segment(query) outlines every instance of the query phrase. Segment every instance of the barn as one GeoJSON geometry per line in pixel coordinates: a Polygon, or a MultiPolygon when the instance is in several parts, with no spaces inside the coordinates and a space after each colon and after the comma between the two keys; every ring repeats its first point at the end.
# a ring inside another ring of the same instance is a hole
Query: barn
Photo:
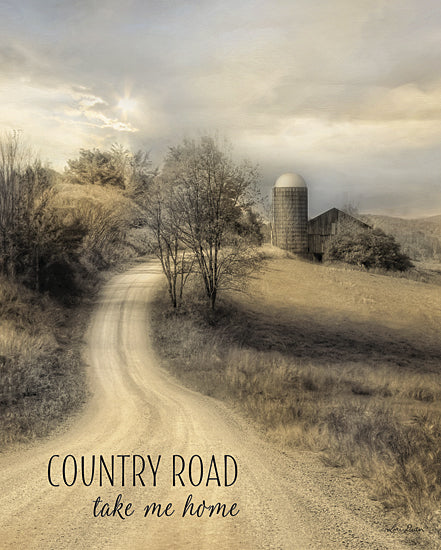
{"type": "Polygon", "coordinates": [[[307,227],[308,237],[308,250],[309,254],[313,254],[315,258],[319,259],[323,256],[326,241],[333,235],[337,234],[345,227],[351,226],[355,228],[364,229],[370,229],[369,225],[346,213],[334,207],[308,221],[307,227]]]}
{"type": "Polygon", "coordinates": [[[272,202],[271,237],[272,244],[288,251],[306,256],[313,256],[317,259],[321,259],[324,252],[326,242],[332,235],[336,235],[345,227],[351,226],[355,229],[369,229],[370,226],[350,215],[336,208],[332,208],[308,221],[308,195],[306,183],[300,175],[292,173],[287,173],[280,176],[273,187],[272,202]]]}

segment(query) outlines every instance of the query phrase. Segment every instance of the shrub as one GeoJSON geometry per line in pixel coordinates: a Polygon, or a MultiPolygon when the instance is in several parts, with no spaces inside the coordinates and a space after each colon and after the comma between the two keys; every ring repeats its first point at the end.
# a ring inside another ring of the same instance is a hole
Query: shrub
{"type": "Polygon", "coordinates": [[[412,265],[409,257],[402,253],[399,245],[392,236],[386,234],[382,231],[378,229],[361,229],[353,227],[348,227],[329,239],[326,245],[324,255],[325,260],[345,262],[367,268],[381,268],[389,270],[403,271],[409,269],[412,265]]]}

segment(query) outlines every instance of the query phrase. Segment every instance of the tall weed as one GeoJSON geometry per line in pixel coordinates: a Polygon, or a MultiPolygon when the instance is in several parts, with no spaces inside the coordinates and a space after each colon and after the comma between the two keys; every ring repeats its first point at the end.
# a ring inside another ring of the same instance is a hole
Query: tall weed
{"type": "Polygon", "coordinates": [[[441,506],[441,423],[438,403],[441,398],[441,386],[438,372],[416,372],[402,364],[399,352],[383,360],[380,354],[366,364],[349,350],[339,352],[339,361],[323,359],[326,350],[308,359],[307,350],[296,355],[295,346],[289,347],[283,325],[270,324],[262,317],[248,317],[236,309],[234,303],[225,304],[215,317],[195,303],[177,314],[168,311],[165,294],[158,294],[153,319],[154,337],[165,363],[181,380],[201,392],[232,402],[265,428],[269,436],[284,446],[301,446],[322,452],[323,458],[329,465],[354,468],[370,482],[373,495],[388,507],[433,522],[437,521],[437,511],[441,506]]]}

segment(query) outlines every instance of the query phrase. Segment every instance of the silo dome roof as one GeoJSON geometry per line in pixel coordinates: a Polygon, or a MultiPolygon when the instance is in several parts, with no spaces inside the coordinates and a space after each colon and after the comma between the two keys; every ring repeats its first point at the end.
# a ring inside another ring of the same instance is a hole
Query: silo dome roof
{"type": "Polygon", "coordinates": [[[300,175],[293,173],[285,173],[278,178],[276,182],[274,187],[297,187],[306,188],[306,184],[304,180],[300,175]]]}

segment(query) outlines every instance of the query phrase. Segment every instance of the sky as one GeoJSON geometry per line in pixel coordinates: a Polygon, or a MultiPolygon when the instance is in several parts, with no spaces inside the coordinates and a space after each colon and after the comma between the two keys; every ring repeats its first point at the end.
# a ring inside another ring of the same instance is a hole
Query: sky
{"type": "Polygon", "coordinates": [[[364,212],[410,217],[441,215],[441,3],[437,0],[129,0],[73,0],[69,1],[41,0],[0,1],[0,130],[19,129],[43,158],[62,171],[68,159],[77,157],[80,148],[108,148],[114,143],[149,151],[154,164],[159,166],[168,148],[184,139],[216,132],[232,141],[237,158],[246,158],[260,166],[262,194],[269,194],[274,181],[284,172],[301,173],[309,188],[310,215],[351,202],[364,212]]]}

